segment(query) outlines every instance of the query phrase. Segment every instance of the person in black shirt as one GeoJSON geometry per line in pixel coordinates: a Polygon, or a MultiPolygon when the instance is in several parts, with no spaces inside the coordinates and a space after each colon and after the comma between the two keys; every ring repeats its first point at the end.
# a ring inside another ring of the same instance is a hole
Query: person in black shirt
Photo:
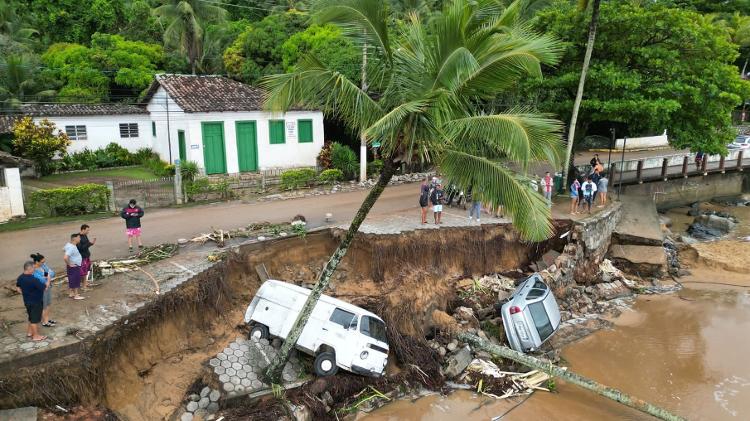
{"type": "Polygon", "coordinates": [[[421,223],[426,225],[427,221],[427,212],[428,202],[430,194],[429,179],[425,179],[422,183],[420,187],[419,205],[421,209],[421,223]]]}
{"type": "Polygon", "coordinates": [[[90,230],[90,226],[84,223],[80,228],[79,236],[80,240],[77,246],[82,258],[82,262],[80,266],[81,272],[82,288],[84,291],[88,290],[89,284],[88,277],[91,267],[91,262],[90,258],[91,256],[90,247],[94,246],[96,242],[96,238],[89,240],[88,235],[90,230]]]}
{"type": "Polygon", "coordinates": [[[441,224],[442,209],[444,198],[444,192],[441,184],[437,184],[431,195],[430,200],[433,207],[433,212],[434,220],[435,224],[441,224]]]}
{"type": "Polygon", "coordinates": [[[592,170],[600,161],[598,155],[599,154],[594,154],[594,156],[590,161],[590,163],[592,167],[592,170]]]}
{"type": "Polygon", "coordinates": [[[28,317],[27,337],[31,338],[34,341],[41,341],[48,338],[39,334],[38,325],[41,321],[43,308],[43,295],[47,286],[46,284],[41,282],[38,278],[33,275],[35,269],[33,262],[28,261],[24,263],[23,272],[17,279],[16,286],[17,291],[22,294],[28,317]]]}
{"type": "Polygon", "coordinates": [[[137,203],[135,199],[131,199],[126,207],[123,208],[120,214],[123,219],[125,219],[126,225],[126,231],[128,239],[129,252],[133,252],[132,240],[134,236],[137,240],[139,249],[143,248],[141,237],[141,219],[144,215],[144,211],[137,203]]]}

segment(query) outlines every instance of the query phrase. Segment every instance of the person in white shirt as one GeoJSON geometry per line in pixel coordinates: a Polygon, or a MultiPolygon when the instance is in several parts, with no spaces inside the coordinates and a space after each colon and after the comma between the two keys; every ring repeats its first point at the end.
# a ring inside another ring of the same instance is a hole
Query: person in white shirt
{"type": "Polygon", "coordinates": [[[586,177],[586,179],[582,186],[583,199],[587,206],[587,210],[590,215],[592,203],[595,196],[597,189],[597,185],[592,181],[590,177],[586,177]]]}

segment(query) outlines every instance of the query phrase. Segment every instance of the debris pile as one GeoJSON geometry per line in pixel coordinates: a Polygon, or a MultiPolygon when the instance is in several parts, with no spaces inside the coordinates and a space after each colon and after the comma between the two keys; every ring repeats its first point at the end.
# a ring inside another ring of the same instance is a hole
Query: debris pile
{"type": "Polygon", "coordinates": [[[476,386],[476,392],[492,398],[501,399],[531,394],[535,389],[549,392],[553,383],[549,375],[536,369],[524,373],[518,372],[503,371],[492,361],[480,359],[473,359],[467,367],[464,373],[459,379],[462,383],[476,386]]]}
{"type": "Polygon", "coordinates": [[[177,254],[178,248],[177,244],[167,243],[158,245],[147,247],[135,255],[127,258],[116,258],[96,261],[91,265],[95,280],[118,273],[129,272],[137,270],[142,266],[162,260],[173,256],[177,254]]]}
{"type": "Polygon", "coordinates": [[[202,245],[208,242],[214,242],[219,247],[224,247],[227,241],[236,238],[256,238],[261,241],[268,238],[279,237],[285,237],[291,233],[299,235],[303,235],[306,231],[305,225],[305,218],[301,215],[297,215],[291,223],[276,224],[272,224],[268,222],[254,223],[238,229],[230,230],[212,228],[211,232],[201,234],[187,241],[197,243],[202,245]]]}

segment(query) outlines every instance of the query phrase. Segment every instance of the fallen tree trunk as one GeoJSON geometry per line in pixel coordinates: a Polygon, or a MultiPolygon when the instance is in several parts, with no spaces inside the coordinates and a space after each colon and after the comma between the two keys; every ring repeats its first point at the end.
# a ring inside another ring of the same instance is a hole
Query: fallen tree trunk
{"type": "Polygon", "coordinates": [[[501,358],[506,358],[517,362],[525,366],[539,370],[573,384],[625,405],[663,420],[686,420],[666,410],[634,397],[628,395],[622,392],[558,367],[548,362],[542,361],[536,358],[513,350],[504,346],[496,345],[477,336],[464,332],[457,334],[458,339],[501,358]]]}

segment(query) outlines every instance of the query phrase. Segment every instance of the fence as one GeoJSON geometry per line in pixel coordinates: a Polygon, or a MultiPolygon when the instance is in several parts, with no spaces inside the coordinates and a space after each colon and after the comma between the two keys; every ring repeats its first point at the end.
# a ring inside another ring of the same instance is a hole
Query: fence
{"type": "Polygon", "coordinates": [[[139,204],[145,207],[161,207],[175,204],[174,185],[174,177],[164,177],[159,179],[143,181],[139,180],[127,181],[108,183],[111,187],[112,191],[112,204],[117,209],[124,207],[132,199],[137,200],[139,204]]]}

